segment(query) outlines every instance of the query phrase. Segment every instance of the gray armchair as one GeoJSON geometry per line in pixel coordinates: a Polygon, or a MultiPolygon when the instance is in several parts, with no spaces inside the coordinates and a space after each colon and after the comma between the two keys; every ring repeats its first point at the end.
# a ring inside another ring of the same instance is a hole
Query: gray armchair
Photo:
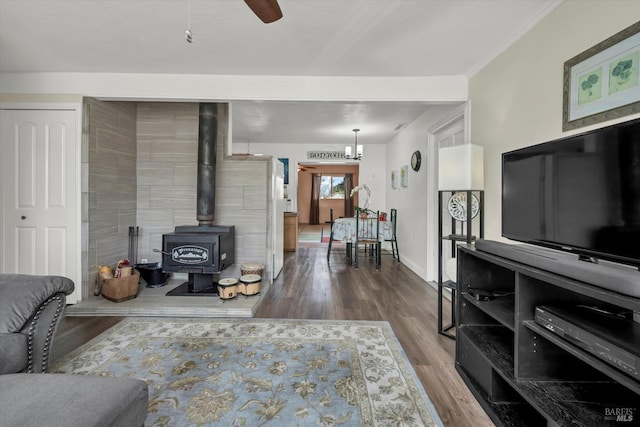
{"type": "Polygon", "coordinates": [[[5,374],[25,372],[32,373],[46,372],[49,366],[50,352],[57,326],[64,312],[65,304],[65,296],[70,294],[74,289],[74,282],[67,278],[58,276],[43,276],[12,274],[0,274],[0,374],[5,374]]]}
{"type": "Polygon", "coordinates": [[[0,426],[43,427],[138,427],[144,425],[148,409],[148,387],[145,381],[129,378],[114,378],[86,375],[44,373],[48,370],[51,349],[57,326],[64,313],[65,297],[73,291],[74,285],[70,279],[56,276],[8,275],[0,274],[0,426]]]}

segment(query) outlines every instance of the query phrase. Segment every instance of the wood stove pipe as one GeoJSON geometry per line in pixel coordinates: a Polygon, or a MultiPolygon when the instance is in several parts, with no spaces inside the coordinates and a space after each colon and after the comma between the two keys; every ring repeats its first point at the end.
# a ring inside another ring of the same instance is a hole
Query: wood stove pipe
{"type": "Polygon", "coordinates": [[[217,129],[217,104],[213,103],[200,103],[199,109],[198,161],[197,182],[197,219],[200,226],[210,226],[214,225],[216,163],[217,129]]]}

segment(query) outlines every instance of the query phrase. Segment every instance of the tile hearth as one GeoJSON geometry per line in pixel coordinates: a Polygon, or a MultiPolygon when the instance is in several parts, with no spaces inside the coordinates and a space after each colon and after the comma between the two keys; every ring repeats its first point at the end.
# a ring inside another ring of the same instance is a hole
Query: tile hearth
{"type": "Polygon", "coordinates": [[[154,288],[146,287],[142,280],[137,297],[131,300],[115,303],[100,296],[92,296],[76,304],[66,306],[66,316],[155,316],[178,317],[252,317],[262,298],[268,290],[269,284],[265,282],[261,283],[260,294],[247,297],[240,295],[233,299],[223,300],[216,296],[165,296],[166,293],[184,282],[183,278],[171,278],[165,286],[154,288]]]}

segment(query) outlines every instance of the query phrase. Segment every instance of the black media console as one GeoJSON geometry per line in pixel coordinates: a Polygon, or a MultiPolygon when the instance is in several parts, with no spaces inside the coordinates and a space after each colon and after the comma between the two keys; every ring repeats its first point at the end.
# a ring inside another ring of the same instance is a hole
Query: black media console
{"type": "MultiPolygon", "coordinates": [[[[640,383],[634,370],[620,364],[621,353],[614,352],[603,355],[589,346],[589,339],[579,340],[552,327],[541,316],[541,310],[586,308],[621,317],[621,322],[630,322],[637,333],[637,324],[631,320],[633,312],[640,312],[640,298],[629,280],[640,275],[636,270],[579,262],[555,251],[493,242],[478,243],[477,247],[461,244],[458,249],[456,369],[490,417],[498,426],[640,426],[640,383]],[[627,283],[621,289],[610,285],[619,279],[627,283]]],[[[629,334],[617,326],[597,333],[606,341],[624,343],[629,334]]],[[[590,329],[577,317],[570,317],[568,322],[579,329],[590,329]]],[[[632,346],[620,346],[621,351],[637,348],[636,342],[632,346]]],[[[631,357],[630,363],[637,363],[640,358],[631,357]]],[[[640,280],[635,279],[634,287],[640,287],[640,280]]],[[[567,328],[567,323],[559,323],[560,328],[567,328]]],[[[601,322],[601,330],[609,323],[601,322]]]]}

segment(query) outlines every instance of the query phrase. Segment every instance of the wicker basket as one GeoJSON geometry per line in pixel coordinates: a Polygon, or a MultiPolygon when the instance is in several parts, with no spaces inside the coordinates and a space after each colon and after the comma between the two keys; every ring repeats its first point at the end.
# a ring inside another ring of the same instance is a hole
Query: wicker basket
{"type": "Polygon", "coordinates": [[[132,276],[110,279],[97,279],[102,281],[101,292],[103,297],[116,303],[126,301],[137,297],[140,276],[139,272],[134,270],[134,274],[132,276]]]}

